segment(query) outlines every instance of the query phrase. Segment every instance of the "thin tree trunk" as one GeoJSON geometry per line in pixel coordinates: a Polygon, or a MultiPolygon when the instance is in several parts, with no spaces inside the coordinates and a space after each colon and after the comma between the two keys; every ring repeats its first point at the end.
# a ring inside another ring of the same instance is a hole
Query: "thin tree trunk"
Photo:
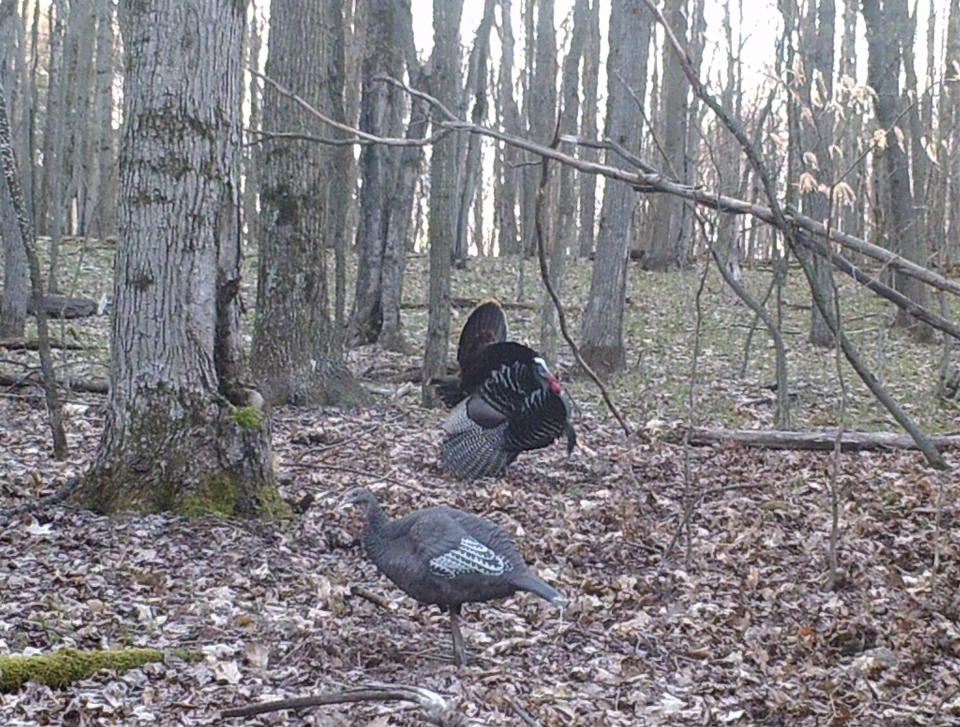
{"type": "MultiPolygon", "coordinates": [[[[917,234],[908,156],[895,127],[900,111],[901,98],[899,86],[901,58],[898,40],[902,33],[897,21],[906,15],[902,11],[903,0],[862,0],[862,10],[866,23],[869,54],[868,63],[868,82],[875,92],[874,103],[878,123],[886,132],[886,145],[882,153],[885,172],[889,183],[890,219],[889,232],[892,249],[911,261],[924,265],[927,257],[927,244],[917,234]]],[[[896,272],[894,288],[925,308],[928,294],[924,286],[908,277],[896,272]]],[[[919,322],[899,308],[896,319],[897,324],[911,329],[914,336],[922,340],[928,340],[932,333],[930,327],[919,322]]]]}
{"type": "MultiPolygon", "coordinates": [[[[451,243],[455,235],[454,212],[456,208],[457,148],[458,141],[455,135],[449,135],[432,146],[430,171],[429,239],[430,251],[429,316],[423,370],[422,402],[427,407],[434,405],[434,395],[429,380],[445,373],[450,323],[450,307],[451,243]]],[[[461,91],[460,77],[459,30],[463,0],[448,0],[434,3],[433,12],[434,46],[431,61],[431,89],[435,97],[450,108],[456,105],[461,91]]]]}
{"type": "MultiPolygon", "coordinates": [[[[470,71],[466,88],[473,101],[471,119],[474,124],[482,124],[487,110],[487,65],[489,57],[489,41],[491,27],[493,23],[496,0],[485,0],[484,11],[476,33],[470,61],[470,71]]],[[[454,260],[463,261],[468,257],[467,236],[470,207],[475,196],[479,197],[480,159],[480,137],[476,135],[468,135],[466,141],[466,151],[461,176],[456,232],[453,254],[454,260]]]]}
{"type": "MultiPolygon", "coordinates": [[[[576,136],[579,114],[580,64],[589,22],[589,12],[587,0],[576,0],[573,10],[573,26],[569,49],[563,65],[560,128],[560,136],[576,136]]],[[[574,169],[563,165],[560,169],[557,230],[556,239],[550,251],[549,276],[552,287],[559,293],[562,289],[562,282],[567,260],[577,239],[576,218],[576,192],[574,169]]],[[[557,356],[556,309],[548,293],[544,290],[541,307],[540,351],[547,361],[555,361],[557,356]]],[[[571,155],[574,151],[574,145],[568,141],[560,144],[560,149],[571,155]]]]}
{"type": "MultiPolygon", "coordinates": [[[[589,12],[589,23],[582,53],[583,59],[583,103],[581,115],[581,134],[588,139],[596,139],[598,132],[598,94],[600,59],[600,29],[599,0],[593,0],[589,12]]],[[[579,212],[579,256],[584,259],[593,253],[595,241],[596,201],[597,181],[596,175],[580,175],[579,212]]],[[[599,151],[588,147],[580,151],[583,158],[589,161],[599,160],[599,151]]]]}
{"type": "MultiPolygon", "coordinates": [[[[662,130],[663,166],[668,175],[680,181],[687,182],[685,149],[689,119],[689,87],[679,62],[669,44],[665,44],[662,50],[663,72],[663,103],[659,117],[662,130]]],[[[654,200],[652,207],[652,231],[649,237],[649,246],[641,262],[645,270],[667,270],[677,268],[681,262],[678,253],[682,245],[682,227],[681,218],[683,202],[666,194],[654,200]]],[[[665,0],[664,10],[668,21],[682,44],[686,41],[688,32],[687,0],[665,0]]]]}
{"type": "MultiPolygon", "coordinates": [[[[582,355],[593,370],[601,374],[608,374],[622,367],[626,361],[623,339],[623,309],[626,292],[626,265],[636,193],[626,184],[605,179],[596,255],[592,273],[590,291],[582,324],[582,355]]],[[[629,151],[638,152],[641,138],[640,114],[634,98],[645,99],[648,53],[650,41],[652,16],[640,0],[612,0],[609,35],[610,50],[607,61],[607,116],[605,136],[629,151]]],[[[606,151],[606,163],[616,164],[617,157],[610,151],[606,151]]]]}
{"type": "MultiPolygon", "coordinates": [[[[522,176],[518,166],[522,156],[515,146],[501,143],[498,147],[498,154],[502,161],[502,173],[499,198],[497,206],[500,225],[497,234],[500,255],[520,254],[520,242],[517,215],[518,187],[517,180],[522,176]]],[[[501,12],[501,59],[499,71],[498,114],[502,121],[505,132],[515,136],[522,135],[519,110],[515,99],[513,74],[514,40],[512,29],[512,6],[510,0],[500,0],[501,12]]]]}

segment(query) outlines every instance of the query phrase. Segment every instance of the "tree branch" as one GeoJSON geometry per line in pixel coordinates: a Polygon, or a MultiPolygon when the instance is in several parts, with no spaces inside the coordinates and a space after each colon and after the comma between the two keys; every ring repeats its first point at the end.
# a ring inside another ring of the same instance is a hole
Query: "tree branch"
{"type": "Polygon", "coordinates": [[[223,719],[235,717],[247,717],[268,712],[287,710],[299,710],[314,706],[371,701],[408,701],[416,703],[423,711],[428,723],[444,727],[481,727],[482,723],[459,714],[440,694],[424,688],[411,686],[373,683],[359,687],[331,694],[279,700],[225,710],[220,714],[223,719]]]}
{"type": "MultiPolygon", "coordinates": [[[[948,465],[931,440],[898,404],[862,362],[856,349],[842,331],[840,321],[836,319],[827,297],[820,285],[809,261],[804,259],[802,255],[796,255],[806,275],[814,301],[837,340],[848,362],[876,398],[911,436],[932,466],[938,469],[948,469],[948,465]]],[[[690,63],[689,59],[663,15],[652,0],[642,0],[665,30],[665,35],[678,59],[683,70],[698,97],[712,110],[736,139],[761,180],[777,227],[781,230],[789,246],[796,253],[797,243],[795,226],[788,221],[779,202],[776,190],[770,175],[755,147],[740,127],[713,96],[708,93],[690,63]]],[[[832,231],[821,225],[827,237],[832,231]]]]}

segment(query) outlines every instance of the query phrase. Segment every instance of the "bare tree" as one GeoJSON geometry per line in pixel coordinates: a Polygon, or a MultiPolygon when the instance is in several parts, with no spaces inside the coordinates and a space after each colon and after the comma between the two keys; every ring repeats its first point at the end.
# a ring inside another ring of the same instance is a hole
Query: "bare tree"
{"type": "MultiPolygon", "coordinates": [[[[834,165],[830,150],[834,143],[833,131],[835,126],[833,95],[835,26],[836,12],[833,0],[810,0],[804,13],[798,17],[800,27],[798,48],[800,63],[794,67],[795,102],[801,106],[792,115],[797,127],[791,130],[791,143],[796,145],[801,177],[790,182],[800,188],[804,213],[825,224],[836,225],[831,197],[833,193],[834,165]]],[[[828,298],[830,308],[835,306],[831,265],[820,256],[799,248],[798,253],[808,255],[820,288],[828,298]]],[[[833,347],[835,337],[818,306],[812,305],[809,340],[816,346],[833,347]]]]}
{"type": "MultiPolygon", "coordinates": [[[[588,139],[596,139],[598,131],[598,94],[600,59],[600,27],[599,0],[592,0],[588,16],[589,22],[584,39],[582,73],[583,101],[581,115],[581,134],[588,139]]],[[[593,252],[595,240],[596,204],[597,177],[589,175],[580,175],[579,210],[579,257],[587,257],[593,252]]],[[[581,154],[587,161],[596,161],[599,153],[590,146],[582,150],[581,154]]]]}
{"type": "Polygon", "coordinates": [[[269,425],[252,406],[235,408],[247,396],[236,379],[236,314],[239,273],[239,151],[241,124],[241,67],[245,6],[232,0],[122,0],[120,20],[126,56],[123,137],[120,162],[120,233],[124,243],[117,251],[111,333],[111,383],[105,425],[95,461],[77,492],[82,502],[98,510],[174,510],[249,515],[275,510],[278,499],[271,468],[269,425]]]}
{"type": "MultiPolygon", "coordinates": [[[[331,180],[328,170],[331,160],[330,147],[296,142],[286,138],[265,139],[260,153],[260,212],[257,311],[250,367],[267,402],[309,403],[350,401],[359,394],[334,347],[328,311],[324,226],[331,180]]],[[[335,25],[336,4],[306,4],[290,0],[273,0],[266,74],[315,107],[322,106],[332,91],[327,86],[333,79],[317,69],[329,69],[333,40],[327,30],[335,25]]],[[[320,122],[271,86],[265,90],[263,105],[264,132],[317,131],[320,122]]],[[[337,180],[334,186],[346,184],[346,180],[337,180]]]]}
{"type": "MultiPolygon", "coordinates": [[[[430,167],[429,245],[430,249],[429,313],[426,347],[424,357],[422,399],[425,406],[433,406],[434,394],[428,380],[444,374],[447,357],[450,317],[451,243],[455,234],[455,225],[457,165],[457,138],[449,135],[433,145],[430,167]]],[[[450,108],[455,107],[461,91],[459,29],[463,0],[448,0],[433,4],[433,20],[434,42],[431,63],[431,91],[438,100],[450,108]]]]}
{"type": "MultiPolygon", "coordinates": [[[[666,43],[663,48],[663,84],[659,126],[662,130],[663,167],[668,174],[678,180],[689,183],[691,174],[687,145],[690,116],[689,85],[671,48],[666,43]]],[[[689,245],[690,227],[685,222],[685,206],[682,201],[670,196],[662,196],[654,200],[652,207],[652,227],[643,261],[644,268],[650,270],[665,270],[678,267],[683,261],[683,252],[689,245]]],[[[688,26],[688,0],[665,0],[665,14],[681,42],[694,33],[688,26]]]]}
{"type": "MultiPolygon", "coordinates": [[[[560,136],[577,136],[579,114],[580,72],[580,63],[590,20],[587,0],[576,0],[573,10],[573,25],[569,48],[563,64],[561,93],[560,136]]],[[[556,231],[550,251],[549,277],[554,289],[560,291],[567,260],[577,239],[577,191],[573,169],[564,165],[559,172],[559,192],[556,231]]],[[[542,297],[540,350],[549,362],[556,359],[557,350],[556,311],[551,297],[545,290],[542,297]]],[[[572,142],[564,142],[559,146],[567,153],[574,153],[572,142]]]]}
{"type": "MultiPolygon", "coordinates": [[[[627,185],[607,179],[605,183],[596,252],[588,301],[582,324],[582,356],[597,373],[609,373],[623,367],[625,360],[623,337],[623,310],[625,294],[627,253],[636,198],[635,192],[627,185]]],[[[635,153],[639,151],[641,132],[640,115],[636,100],[645,98],[648,54],[652,19],[642,0],[612,0],[609,26],[609,52],[607,60],[607,110],[605,136],[625,149],[635,153]]],[[[618,157],[613,151],[606,151],[606,163],[615,165],[618,157]]]]}
{"type": "MultiPolygon", "coordinates": [[[[520,244],[517,215],[519,165],[522,155],[513,145],[502,144],[497,147],[497,155],[500,160],[499,195],[495,202],[499,222],[497,236],[501,255],[520,253],[520,244]]],[[[497,111],[506,132],[515,136],[521,135],[522,129],[519,110],[514,93],[514,49],[515,43],[512,28],[512,9],[511,0],[500,0],[500,30],[501,52],[498,82],[497,111]]]]}
{"type": "MultiPolygon", "coordinates": [[[[400,150],[374,144],[363,146],[360,157],[361,176],[360,213],[357,235],[358,263],[351,328],[351,340],[356,343],[371,343],[377,340],[382,326],[382,280],[388,221],[388,199],[400,150]]],[[[367,37],[364,45],[361,104],[359,128],[363,131],[385,137],[397,137],[401,122],[401,101],[397,89],[382,82],[378,77],[384,75],[398,77],[402,75],[403,60],[394,38],[398,5],[392,1],[371,3],[366,25],[367,37]]]]}
{"type": "MultiPolygon", "coordinates": [[[[901,54],[899,39],[903,31],[900,26],[907,14],[903,11],[905,0],[862,0],[862,11],[866,23],[868,47],[868,81],[875,93],[874,105],[879,126],[884,130],[885,144],[881,154],[889,187],[889,220],[888,232],[891,248],[908,259],[921,265],[925,263],[928,254],[926,241],[917,235],[906,136],[899,122],[902,100],[900,92],[901,54]]],[[[899,272],[894,274],[894,284],[896,289],[921,306],[926,306],[927,292],[923,285],[899,272]]],[[[898,325],[909,327],[915,336],[927,340],[931,334],[930,328],[902,309],[898,309],[896,321],[898,325]]]]}
{"type": "MultiPolygon", "coordinates": [[[[379,342],[387,350],[407,351],[407,344],[403,336],[400,312],[407,245],[414,211],[414,197],[423,157],[422,147],[411,145],[400,151],[393,187],[388,202],[388,218],[382,278],[382,306],[383,322],[379,342]]],[[[417,58],[413,32],[411,11],[409,5],[400,2],[395,30],[395,42],[405,58],[408,76],[415,85],[422,87],[426,85],[425,73],[417,58]]],[[[413,99],[406,134],[407,139],[414,140],[425,138],[429,126],[429,108],[423,99],[413,99]]]]}
{"type": "MultiPolygon", "coordinates": [[[[533,52],[533,66],[528,70],[530,79],[524,103],[529,138],[546,145],[552,140],[556,126],[557,92],[556,86],[557,62],[556,33],[554,19],[554,0],[538,0],[533,5],[536,9],[536,22],[533,36],[527,39],[528,52],[533,52]]],[[[534,230],[535,208],[539,185],[540,169],[538,165],[533,164],[525,167],[523,175],[522,200],[523,221],[522,242],[525,256],[532,254],[536,248],[534,230]]],[[[546,239],[552,239],[552,228],[549,224],[555,204],[556,185],[551,182],[544,194],[544,221],[548,226],[544,231],[546,239]]]]}
{"type": "MultiPolygon", "coordinates": [[[[23,336],[25,325],[29,290],[26,254],[14,205],[4,181],[0,179],[0,238],[2,245],[4,267],[3,292],[0,298],[0,337],[23,336]]],[[[10,98],[16,83],[13,51],[18,47],[16,27],[21,21],[17,14],[15,0],[1,0],[0,5],[0,91],[5,92],[5,97],[10,98]]]]}
{"type": "MultiPolygon", "coordinates": [[[[482,123],[486,115],[488,105],[487,96],[487,67],[489,56],[489,41],[496,0],[485,0],[484,11],[477,29],[468,65],[468,75],[464,91],[473,101],[471,115],[473,123],[482,123]]],[[[467,259],[467,236],[470,206],[474,198],[481,196],[480,183],[481,151],[480,139],[477,135],[467,135],[465,140],[466,148],[459,176],[460,186],[457,215],[456,234],[453,253],[454,260],[462,261],[467,259]]]]}

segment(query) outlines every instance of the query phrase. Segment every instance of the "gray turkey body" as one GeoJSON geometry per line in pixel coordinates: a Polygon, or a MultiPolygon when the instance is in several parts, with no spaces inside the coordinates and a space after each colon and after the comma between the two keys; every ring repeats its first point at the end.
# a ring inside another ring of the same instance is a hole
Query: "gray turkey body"
{"type": "Polygon", "coordinates": [[[553,603],[561,605],[567,601],[560,593],[537,576],[525,563],[516,546],[502,529],[492,522],[458,509],[442,506],[421,509],[394,520],[384,514],[375,496],[364,488],[357,488],[344,495],[344,501],[362,506],[366,511],[363,541],[367,556],[395,585],[417,601],[437,605],[450,612],[455,662],[459,665],[464,662],[463,644],[457,620],[462,604],[504,598],[520,590],[532,592],[553,603]]]}

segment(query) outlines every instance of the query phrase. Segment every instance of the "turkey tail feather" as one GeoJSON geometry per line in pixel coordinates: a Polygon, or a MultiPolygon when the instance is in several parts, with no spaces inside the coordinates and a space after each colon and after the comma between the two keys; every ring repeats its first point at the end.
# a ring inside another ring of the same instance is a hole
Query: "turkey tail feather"
{"type": "Polygon", "coordinates": [[[526,573],[515,578],[513,582],[518,588],[535,594],[556,605],[562,606],[568,603],[568,599],[558,591],[541,579],[531,573],[526,573]]]}
{"type": "Polygon", "coordinates": [[[493,299],[489,299],[480,303],[471,313],[465,323],[461,332],[458,345],[457,360],[463,370],[469,366],[469,362],[485,347],[491,344],[506,341],[508,335],[506,318],[503,310],[499,302],[493,299]]]}

